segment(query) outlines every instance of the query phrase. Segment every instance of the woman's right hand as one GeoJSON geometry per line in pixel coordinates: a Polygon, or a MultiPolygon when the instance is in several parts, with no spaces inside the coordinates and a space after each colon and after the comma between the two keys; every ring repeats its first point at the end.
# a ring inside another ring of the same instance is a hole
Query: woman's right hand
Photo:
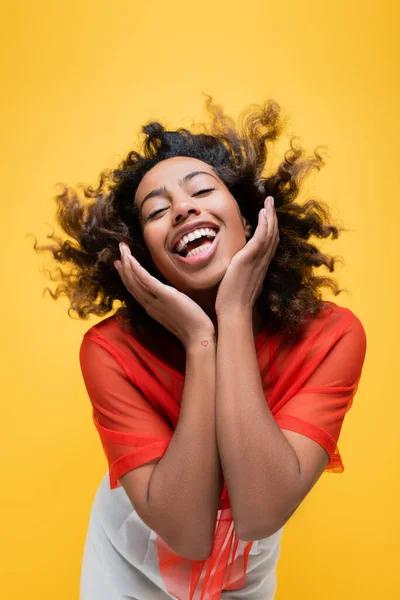
{"type": "Polygon", "coordinates": [[[128,246],[120,243],[121,260],[114,263],[125,286],[132,295],[145,309],[147,313],[177,337],[182,343],[186,349],[192,344],[214,339],[215,329],[211,320],[199,305],[186,295],[173,287],[164,284],[148,273],[132,255],[128,246]]]}

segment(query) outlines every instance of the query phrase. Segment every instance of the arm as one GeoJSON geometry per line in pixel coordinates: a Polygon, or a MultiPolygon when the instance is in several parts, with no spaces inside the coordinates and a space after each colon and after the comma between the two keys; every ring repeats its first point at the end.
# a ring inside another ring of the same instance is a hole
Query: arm
{"type": "Polygon", "coordinates": [[[217,372],[216,379],[216,427],[218,448],[229,495],[237,535],[242,540],[249,541],[270,536],[288,520],[329,462],[327,452],[315,442],[302,435],[281,430],[271,414],[265,398],[260,377],[253,337],[252,320],[255,303],[260,294],[268,268],[279,242],[278,223],[272,196],[265,200],[265,208],[260,210],[258,224],[252,238],[232,259],[218,290],[216,305],[218,324],[217,372]]]}
{"type": "Polygon", "coordinates": [[[173,551],[182,556],[194,560],[201,560],[209,556],[214,534],[216,513],[221,494],[221,469],[216,448],[215,425],[215,346],[211,334],[206,348],[200,344],[187,348],[186,375],[179,419],[174,431],[155,409],[144,394],[127,376],[123,367],[109,350],[107,340],[99,337],[85,338],[81,346],[80,359],[83,377],[94,411],[94,418],[109,465],[111,485],[115,487],[120,482],[139,517],[167,543],[173,551]]]}
{"type": "Polygon", "coordinates": [[[216,400],[216,429],[219,453],[230,499],[235,526],[239,539],[247,541],[268,537],[282,527],[315,483],[328,463],[328,453],[314,441],[293,432],[283,432],[277,424],[268,407],[263,390],[254,345],[251,316],[242,312],[236,318],[233,314],[219,317],[217,359],[216,400]]]}
{"type": "Polygon", "coordinates": [[[222,490],[222,473],[217,448],[215,429],[215,332],[213,323],[201,308],[187,296],[169,285],[164,285],[146,271],[132,256],[128,248],[121,243],[121,261],[116,261],[115,265],[127,289],[145,308],[149,315],[174,334],[182,343],[186,352],[186,367],[185,382],[179,419],[175,432],[164,455],[150,474],[145,510],[149,510],[154,528],[176,552],[186,557],[199,560],[208,557],[212,550],[217,512],[222,490]]]}
{"type": "Polygon", "coordinates": [[[213,541],[217,511],[221,496],[223,479],[217,448],[215,430],[215,344],[213,340],[205,347],[199,342],[187,349],[185,382],[179,419],[174,435],[165,454],[155,468],[150,479],[148,505],[152,515],[154,529],[181,555],[196,560],[207,558],[211,552],[213,541]]]}

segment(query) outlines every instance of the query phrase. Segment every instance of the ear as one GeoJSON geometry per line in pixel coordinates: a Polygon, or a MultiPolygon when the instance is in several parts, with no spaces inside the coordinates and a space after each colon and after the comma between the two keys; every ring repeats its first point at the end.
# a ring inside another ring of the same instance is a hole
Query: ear
{"type": "Polygon", "coordinates": [[[245,234],[246,239],[248,239],[251,237],[252,233],[252,228],[251,226],[246,219],[242,216],[242,222],[245,234]]]}

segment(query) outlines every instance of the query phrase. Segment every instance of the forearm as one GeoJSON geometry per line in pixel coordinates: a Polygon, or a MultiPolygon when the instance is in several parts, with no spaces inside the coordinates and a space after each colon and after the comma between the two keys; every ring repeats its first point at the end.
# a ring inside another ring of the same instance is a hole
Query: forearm
{"type": "Polygon", "coordinates": [[[267,531],[270,524],[278,523],[281,516],[292,510],[296,500],[290,488],[298,471],[297,457],[273,417],[267,404],[262,385],[254,342],[251,317],[238,314],[238,317],[228,316],[218,320],[218,342],[216,366],[216,428],[218,448],[224,476],[228,490],[236,532],[239,538],[244,539],[250,537],[255,523],[259,530],[267,531]]]}
{"type": "Polygon", "coordinates": [[[170,525],[171,535],[169,539],[181,538],[175,546],[180,548],[185,556],[209,555],[212,548],[217,513],[222,491],[223,479],[216,441],[215,422],[215,369],[216,349],[214,340],[209,339],[206,347],[200,343],[187,349],[185,380],[179,419],[176,429],[165,454],[158,464],[152,475],[149,488],[149,504],[158,503],[159,512],[170,525]]]}

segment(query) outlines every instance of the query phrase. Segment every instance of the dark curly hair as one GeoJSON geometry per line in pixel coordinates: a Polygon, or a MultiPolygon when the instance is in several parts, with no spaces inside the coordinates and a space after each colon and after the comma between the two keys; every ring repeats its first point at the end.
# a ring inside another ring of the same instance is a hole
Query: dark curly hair
{"type": "Polygon", "coordinates": [[[320,169],[325,163],[318,147],[308,158],[293,136],[283,160],[273,173],[266,173],[268,157],[272,143],[281,135],[286,123],[278,104],[270,99],[262,105],[252,105],[241,114],[236,124],[207,96],[206,107],[211,117],[210,125],[194,124],[190,130],[182,128],[169,132],[160,122],[151,122],[141,129],[145,136],[141,152],[130,151],[117,168],[104,170],[100,175],[97,187],[78,185],[74,189],[62,184],[63,189],[56,197],[58,223],[71,240],[49,234],[52,244],[34,248],[39,251],[50,250],[60,267],[49,273],[51,280],[60,282],[55,291],[48,290],[54,299],[66,294],[70,302],[70,309],[81,318],[87,318],[91,313],[101,317],[114,310],[118,304],[136,330],[143,332],[158,325],[126,290],[113,263],[120,258],[119,243],[126,242],[132,253],[149,272],[163,282],[168,283],[156,269],[145,244],[134,199],[140,181],[149,170],[162,160],[179,156],[196,158],[212,166],[236,200],[243,215],[255,231],[259,212],[267,195],[273,196],[278,217],[280,242],[268,270],[258,302],[263,318],[270,330],[292,332],[310,316],[316,316],[324,307],[320,288],[329,287],[335,296],[342,291],[331,277],[314,275],[314,268],[323,266],[333,273],[337,259],[321,252],[310,238],[337,238],[342,228],[331,223],[328,206],[315,198],[300,204],[297,200],[304,177],[313,169],[320,169]]]}

